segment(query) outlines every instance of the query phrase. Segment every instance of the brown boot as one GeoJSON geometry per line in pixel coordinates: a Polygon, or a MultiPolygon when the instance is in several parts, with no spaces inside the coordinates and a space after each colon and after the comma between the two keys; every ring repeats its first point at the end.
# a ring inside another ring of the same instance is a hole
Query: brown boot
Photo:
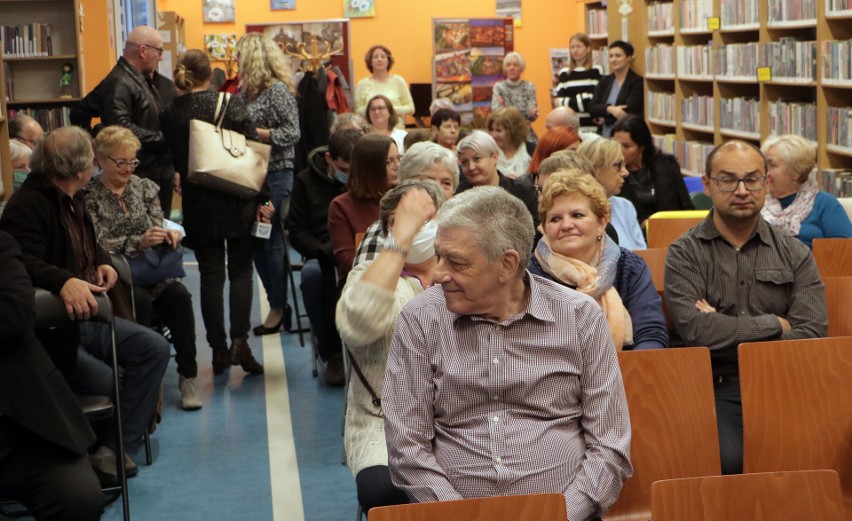
{"type": "Polygon", "coordinates": [[[223,373],[225,369],[230,368],[230,355],[228,349],[213,349],[213,357],[212,361],[213,371],[214,375],[219,375],[223,373]]]}
{"type": "Polygon", "coordinates": [[[264,367],[255,359],[249,346],[246,339],[237,339],[232,342],[230,349],[230,361],[231,365],[239,365],[247,372],[251,374],[264,374],[264,367]]]}

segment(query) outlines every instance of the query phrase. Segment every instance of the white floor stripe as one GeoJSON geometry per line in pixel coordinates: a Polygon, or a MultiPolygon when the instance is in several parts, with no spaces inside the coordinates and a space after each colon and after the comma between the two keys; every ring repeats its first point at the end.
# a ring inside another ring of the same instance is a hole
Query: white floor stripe
{"type": "MultiPolygon", "coordinates": [[[[286,371],[280,335],[265,335],[263,339],[263,356],[269,451],[271,489],[273,513],[273,521],[304,521],[304,512],[292,425],[286,371]]],[[[270,310],[262,284],[258,283],[261,318],[265,317],[270,310]]]]}

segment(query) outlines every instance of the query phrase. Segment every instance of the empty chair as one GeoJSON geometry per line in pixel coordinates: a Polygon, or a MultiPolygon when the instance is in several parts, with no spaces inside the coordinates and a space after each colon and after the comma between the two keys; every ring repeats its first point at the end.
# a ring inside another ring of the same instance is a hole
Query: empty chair
{"type": "Polygon", "coordinates": [[[843,510],[838,475],[833,470],[816,470],[701,477],[658,481],[652,486],[653,521],[711,521],[768,520],[781,521],[806,520],[843,521],[843,510]]]}
{"type": "Polygon", "coordinates": [[[742,393],[744,444],[744,472],[764,472],[790,470],[835,469],[840,477],[846,510],[846,520],[852,520],[852,337],[794,340],[740,344],[739,349],[739,363],[742,393]]]}
{"type": "Polygon", "coordinates": [[[822,278],[841,276],[852,276],[852,238],[818,238],[813,240],[813,255],[822,278]]]}
{"type": "Polygon", "coordinates": [[[828,313],[828,333],[829,337],[848,336],[852,335],[852,306],[850,306],[850,295],[852,295],[852,276],[843,276],[841,277],[823,277],[823,281],[825,285],[826,298],[828,313]]]}
{"type": "Polygon", "coordinates": [[[522,521],[565,521],[567,517],[565,499],[562,494],[552,493],[478,498],[453,501],[422,503],[372,508],[368,515],[369,521],[522,521]]]}
{"type": "Polygon", "coordinates": [[[647,241],[648,248],[666,248],[690,229],[697,224],[703,221],[709,210],[687,210],[685,211],[670,211],[658,212],[650,216],[646,221],[647,241]]]}
{"type": "Polygon", "coordinates": [[[631,459],[634,469],[634,476],[626,481],[618,499],[604,519],[648,521],[651,511],[651,484],[658,480],[684,477],[718,475],[721,469],[709,349],[700,347],[648,351],[626,351],[618,353],[632,426],[631,459]]]}

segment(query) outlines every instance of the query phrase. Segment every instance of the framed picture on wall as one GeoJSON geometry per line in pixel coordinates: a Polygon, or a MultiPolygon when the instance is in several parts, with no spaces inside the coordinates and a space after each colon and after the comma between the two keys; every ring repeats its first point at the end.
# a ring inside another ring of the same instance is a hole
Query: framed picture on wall
{"type": "Polygon", "coordinates": [[[344,16],[348,18],[373,17],[375,16],[375,4],[374,0],[343,0],[344,10],[344,16]]]}
{"type": "Polygon", "coordinates": [[[296,8],[295,4],[296,0],[270,0],[270,10],[295,10],[296,8]]]}
{"type": "Polygon", "coordinates": [[[235,11],[234,0],[203,0],[203,23],[235,22],[235,11]]]}

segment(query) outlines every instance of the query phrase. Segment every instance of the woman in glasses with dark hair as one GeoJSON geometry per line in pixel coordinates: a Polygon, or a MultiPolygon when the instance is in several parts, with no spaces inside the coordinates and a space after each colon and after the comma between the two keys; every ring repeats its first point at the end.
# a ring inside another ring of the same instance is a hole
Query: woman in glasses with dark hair
{"type": "Polygon", "coordinates": [[[613,139],[621,145],[625,165],[629,173],[619,195],[632,202],[636,209],[638,222],[643,226],[648,217],[657,211],[676,210],[690,210],[694,208],[682,176],[680,166],[675,157],[658,150],[653,143],[650,131],[644,120],[638,116],[628,116],[615,123],[613,127],[613,139]]]}

